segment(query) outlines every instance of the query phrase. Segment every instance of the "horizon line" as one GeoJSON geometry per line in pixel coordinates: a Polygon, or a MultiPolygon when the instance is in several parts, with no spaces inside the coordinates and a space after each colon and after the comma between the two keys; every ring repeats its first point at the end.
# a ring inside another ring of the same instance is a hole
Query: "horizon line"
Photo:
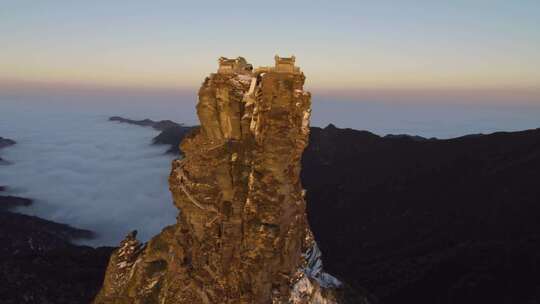
{"type": "MultiPolygon", "coordinates": [[[[4,89],[17,88],[37,88],[60,89],[74,89],[123,90],[175,91],[182,90],[198,90],[199,86],[192,84],[178,84],[177,86],[169,85],[148,85],[132,83],[114,83],[96,82],[74,81],[24,80],[26,79],[18,79],[0,78],[0,88],[4,89]]],[[[326,91],[361,91],[365,90],[370,91],[399,91],[404,92],[455,91],[470,92],[493,91],[510,91],[531,92],[540,93],[540,84],[535,86],[531,85],[523,86],[510,85],[504,86],[499,85],[487,86],[472,86],[458,85],[436,86],[402,86],[398,85],[366,86],[359,85],[353,86],[313,86],[307,90],[326,91]]],[[[204,79],[199,83],[203,84],[204,79]]]]}

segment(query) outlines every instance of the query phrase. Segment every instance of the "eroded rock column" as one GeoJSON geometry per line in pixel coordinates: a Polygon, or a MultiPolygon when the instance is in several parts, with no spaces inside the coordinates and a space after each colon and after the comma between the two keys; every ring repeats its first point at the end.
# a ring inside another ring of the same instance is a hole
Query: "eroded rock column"
{"type": "Polygon", "coordinates": [[[104,286],[94,303],[337,303],[332,288],[340,284],[336,279],[322,272],[320,256],[307,222],[304,192],[300,180],[300,161],[302,153],[308,142],[310,109],[310,94],[303,91],[305,77],[294,64],[294,58],[276,58],[276,66],[254,69],[242,57],[234,59],[221,58],[219,71],[209,76],[200,88],[197,109],[201,127],[183,140],[181,148],[185,155],[183,159],[174,161],[169,181],[175,204],[180,209],[177,224],[166,228],[143,247],[130,250],[126,246],[135,244],[133,240],[125,241],[111,259],[104,286]],[[128,252],[129,256],[120,259],[122,252],[128,252]],[[128,263],[118,263],[127,259],[128,263]]]}

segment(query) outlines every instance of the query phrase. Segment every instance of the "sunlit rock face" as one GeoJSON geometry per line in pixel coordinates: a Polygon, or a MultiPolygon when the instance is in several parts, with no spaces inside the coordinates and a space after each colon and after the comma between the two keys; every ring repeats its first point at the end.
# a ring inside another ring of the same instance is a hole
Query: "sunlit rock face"
{"type": "Polygon", "coordinates": [[[176,224],[168,227],[142,247],[131,233],[111,258],[103,288],[97,297],[95,303],[285,303],[339,303],[333,290],[342,283],[322,271],[320,252],[315,243],[307,222],[304,192],[300,180],[300,158],[308,142],[310,110],[310,94],[303,91],[304,75],[294,64],[295,58],[277,58],[275,67],[252,68],[243,58],[233,59],[221,58],[218,71],[206,78],[200,89],[197,111],[201,126],[185,138],[180,146],[185,155],[183,159],[174,161],[169,181],[175,204],[181,210],[176,224]]]}

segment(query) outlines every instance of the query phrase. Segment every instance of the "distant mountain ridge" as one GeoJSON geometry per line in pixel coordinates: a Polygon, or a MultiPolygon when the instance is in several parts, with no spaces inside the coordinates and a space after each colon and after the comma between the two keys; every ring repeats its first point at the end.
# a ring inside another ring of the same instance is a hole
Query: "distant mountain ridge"
{"type": "MultiPolygon", "coordinates": [[[[9,195],[0,195],[0,211],[8,211],[17,207],[25,207],[30,206],[33,202],[31,199],[25,198],[9,195]]],[[[1,192],[5,191],[6,187],[2,186],[1,188],[0,186],[0,192],[1,192]]]]}
{"type": "Polygon", "coordinates": [[[324,261],[330,271],[341,275],[348,281],[367,288],[386,303],[534,303],[540,295],[540,246],[540,129],[467,136],[446,140],[419,140],[407,137],[381,137],[362,131],[329,127],[311,129],[310,144],[303,156],[302,183],[307,190],[308,212],[310,223],[325,255],[324,261]]]}
{"type": "MultiPolygon", "coordinates": [[[[179,149],[179,145],[182,139],[194,129],[199,127],[197,126],[185,126],[184,124],[175,122],[170,120],[165,120],[155,121],[147,118],[141,120],[137,120],[126,118],[119,116],[109,117],[109,121],[112,121],[146,127],[151,127],[161,132],[153,138],[152,143],[155,144],[162,144],[171,146],[167,153],[177,154],[182,152],[179,149]]],[[[389,139],[400,139],[417,141],[438,140],[437,138],[427,138],[415,135],[401,134],[388,134],[383,137],[389,139]]],[[[324,129],[340,129],[335,126],[336,125],[330,124],[324,129]]],[[[366,132],[375,136],[379,136],[367,131],[359,131],[362,132],[366,132]]],[[[318,127],[310,127],[314,129],[318,127]]]]}
{"type": "Polygon", "coordinates": [[[130,124],[147,127],[151,127],[162,132],[158,136],[154,137],[152,143],[155,144],[160,144],[169,145],[170,147],[167,153],[178,154],[180,153],[179,146],[180,140],[184,138],[188,133],[192,131],[195,127],[188,126],[168,120],[154,121],[150,119],[134,120],[117,116],[109,117],[109,121],[113,121],[117,122],[130,124]]]}
{"type": "MultiPolygon", "coordinates": [[[[0,137],[0,149],[11,146],[16,144],[17,143],[13,140],[8,138],[0,137]]],[[[0,164],[5,163],[5,159],[4,161],[0,156],[0,164]]]]}
{"type": "Polygon", "coordinates": [[[7,138],[0,137],[0,149],[16,144],[16,142],[14,140],[7,138]]]}
{"type": "Polygon", "coordinates": [[[162,131],[167,129],[173,127],[181,126],[182,125],[169,120],[154,121],[150,119],[136,120],[121,117],[117,116],[113,116],[109,118],[109,121],[114,121],[118,122],[131,124],[141,126],[146,126],[151,127],[157,130],[162,131]]]}

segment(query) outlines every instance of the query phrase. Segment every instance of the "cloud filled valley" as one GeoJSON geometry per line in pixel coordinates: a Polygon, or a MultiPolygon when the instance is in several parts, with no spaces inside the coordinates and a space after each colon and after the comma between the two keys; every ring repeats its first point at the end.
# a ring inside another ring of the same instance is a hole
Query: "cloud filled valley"
{"type": "Polygon", "coordinates": [[[146,239],[157,233],[166,225],[174,222],[177,211],[173,206],[167,184],[168,173],[173,156],[166,154],[167,146],[153,146],[149,144],[158,131],[148,128],[141,128],[107,121],[108,115],[80,112],[64,112],[57,108],[34,110],[23,107],[2,118],[1,131],[17,141],[16,145],[2,150],[2,157],[11,164],[0,166],[0,184],[8,186],[8,194],[34,199],[35,203],[31,207],[20,208],[21,212],[95,231],[98,237],[88,243],[92,245],[116,245],[131,229],[137,229],[141,238],[146,239]]]}
{"type": "MultiPolygon", "coordinates": [[[[30,207],[21,208],[20,212],[94,231],[98,234],[97,239],[86,243],[93,245],[116,245],[130,230],[137,229],[141,239],[145,240],[156,234],[165,226],[174,222],[178,210],[173,206],[167,183],[172,155],[165,153],[170,147],[149,145],[158,130],[107,121],[110,116],[117,115],[136,119],[151,118],[155,120],[170,119],[190,125],[197,124],[192,96],[133,96],[123,97],[103,95],[87,96],[39,96],[12,98],[1,97],[0,135],[17,141],[16,145],[0,150],[0,157],[11,164],[0,166],[0,186],[9,186],[7,194],[31,198],[36,202],[30,207]]],[[[487,107],[444,104],[387,103],[335,101],[316,99],[313,106],[312,126],[323,126],[335,122],[337,126],[369,130],[379,135],[405,133],[431,137],[445,138],[473,133],[518,130],[537,126],[539,107],[524,108],[495,106],[487,107]]]]}

